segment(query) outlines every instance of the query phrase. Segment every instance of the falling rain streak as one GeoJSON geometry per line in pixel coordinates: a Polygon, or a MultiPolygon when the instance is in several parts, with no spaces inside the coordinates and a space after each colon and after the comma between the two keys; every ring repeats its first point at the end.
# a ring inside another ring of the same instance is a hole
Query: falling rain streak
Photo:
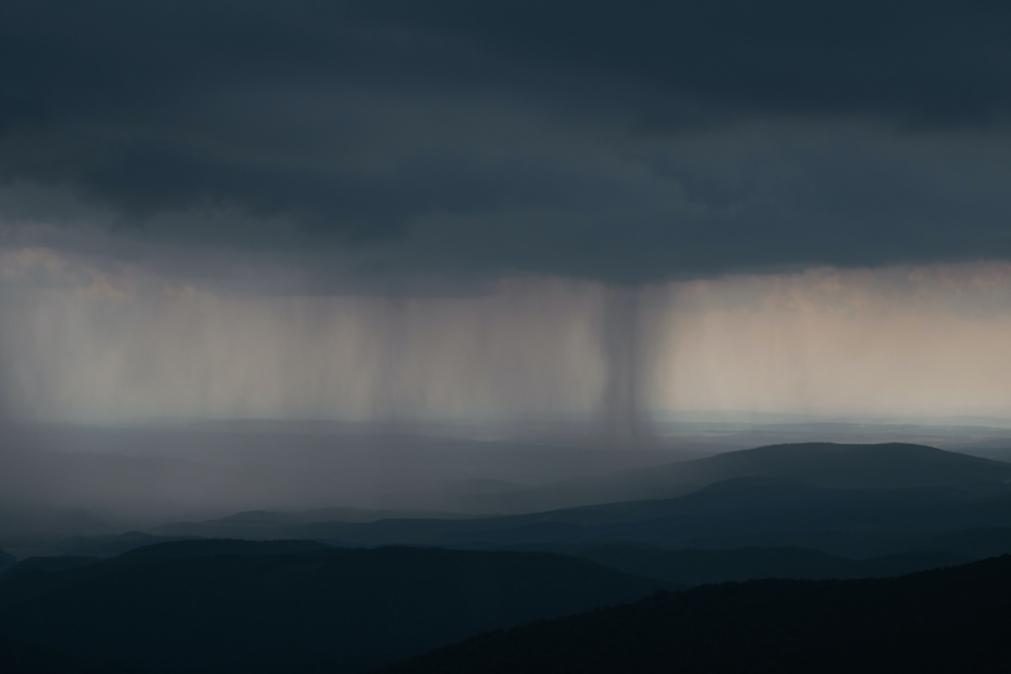
{"type": "Polygon", "coordinates": [[[1011,409],[1006,343],[1011,326],[1011,267],[986,264],[843,271],[829,270],[625,286],[540,277],[504,279],[469,294],[352,293],[312,294],[238,292],[128,269],[110,272],[48,250],[0,250],[0,369],[0,403],[6,416],[44,420],[77,420],[102,423],[160,419],[328,419],[365,421],[400,426],[419,421],[463,421],[506,428],[549,422],[571,423],[611,445],[634,446],[655,436],[657,418],[672,413],[706,411],[730,415],[761,413],[922,416],[1002,414],[1011,409]],[[943,338],[931,327],[944,323],[943,338]]]}

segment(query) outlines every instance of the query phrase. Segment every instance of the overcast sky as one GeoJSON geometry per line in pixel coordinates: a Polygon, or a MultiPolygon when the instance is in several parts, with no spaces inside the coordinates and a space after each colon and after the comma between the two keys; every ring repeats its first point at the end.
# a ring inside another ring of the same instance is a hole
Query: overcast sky
{"type": "Polygon", "coordinates": [[[762,409],[827,413],[1011,414],[1006,388],[1011,321],[1011,6],[1004,2],[754,1],[618,2],[310,1],[7,0],[0,5],[0,400],[10,415],[109,420],[155,416],[467,416],[592,415],[601,408],[762,409]]]}

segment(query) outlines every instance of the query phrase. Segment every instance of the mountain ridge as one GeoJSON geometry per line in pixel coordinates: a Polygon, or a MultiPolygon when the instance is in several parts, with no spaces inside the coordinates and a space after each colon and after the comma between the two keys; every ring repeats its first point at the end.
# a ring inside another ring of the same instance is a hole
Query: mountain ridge
{"type": "Polygon", "coordinates": [[[851,443],[807,442],[773,444],[721,453],[712,456],[622,472],[612,476],[565,481],[500,495],[498,505],[507,512],[539,510],[639,499],[670,498],[686,494],[713,483],[736,477],[791,477],[825,487],[914,486],[935,486],[957,484],[1011,484],[1011,463],[966,454],[913,443],[851,443]]]}
{"type": "Polygon", "coordinates": [[[312,543],[265,543],[242,541],[190,541],[162,544],[79,566],[0,576],[0,632],[16,640],[48,647],[84,660],[111,656],[142,671],[165,673],[201,671],[288,672],[311,671],[360,672],[383,663],[452,642],[478,632],[635,599],[664,586],[662,582],[630,575],[587,560],[544,552],[468,551],[394,547],[368,550],[339,550],[312,543]]]}
{"type": "Polygon", "coordinates": [[[706,586],[678,593],[660,593],[634,603],[488,633],[387,668],[383,674],[545,673],[563,671],[573,674],[659,674],[663,672],[757,674],[800,674],[810,672],[891,674],[899,671],[1004,673],[1011,664],[1011,645],[1006,637],[1005,618],[1011,607],[1011,555],[975,563],[888,579],[823,581],[771,580],[706,586]]]}

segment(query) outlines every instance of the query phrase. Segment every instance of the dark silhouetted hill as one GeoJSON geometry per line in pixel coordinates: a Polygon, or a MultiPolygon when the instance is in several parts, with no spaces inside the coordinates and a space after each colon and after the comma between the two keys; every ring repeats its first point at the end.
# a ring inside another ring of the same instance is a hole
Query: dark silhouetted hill
{"type": "Polygon", "coordinates": [[[456,551],[408,548],[336,551],[314,543],[278,542],[193,541],[156,545],[111,559],[51,572],[0,577],[0,634],[83,658],[116,659],[150,672],[355,672],[488,630],[634,599],[653,591],[662,584],[628,575],[583,560],[543,553],[456,551]]]}
{"type": "Polygon", "coordinates": [[[945,487],[968,488],[1011,484],[1011,463],[942,450],[928,446],[900,443],[867,444],[798,443],[773,445],[724,453],[706,458],[623,472],[600,478],[575,480],[525,490],[501,497],[501,507],[513,511],[533,511],[612,502],[648,499],[664,499],[684,495],[718,482],[740,478],[763,478],[804,483],[813,486],[843,489],[891,489],[909,487],[945,487]]]}
{"type": "MultiPolygon", "coordinates": [[[[243,514],[235,518],[253,539],[267,533],[322,541],[346,547],[409,545],[463,548],[548,548],[619,543],[672,548],[810,548],[841,556],[862,557],[903,553],[923,537],[961,530],[1011,527],[1011,465],[917,445],[892,444],[876,445],[807,444],[770,446],[661,467],[647,472],[616,475],[612,483],[639,495],[656,491],[688,492],[676,497],[617,502],[517,515],[464,518],[390,518],[362,522],[289,520],[269,513],[243,514]]],[[[599,481],[579,487],[594,487],[597,499],[608,500],[608,481],[599,481]]],[[[206,524],[212,530],[222,526],[235,530],[232,517],[206,524]]]]}
{"type": "Polygon", "coordinates": [[[31,557],[18,561],[7,569],[4,579],[23,578],[30,576],[48,576],[52,574],[71,570],[98,562],[98,558],[83,556],[41,556],[39,557],[31,557]]]}
{"type": "Polygon", "coordinates": [[[41,555],[110,556],[153,543],[191,538],[292,539],[318,540],[346,547],[409,545],[467,548],[547,548],[621,543],[657,547],[711,547],[812,548],[843,556],[872,556],[902,553],[924,536],[960,530],[1011,527],[1010,465],[913,444],[843,445],[822,443],[770,446],[669,465],[642,472],[620,474],[604,480],[557,485],[561,495],[570,487],[587,488],[587,500],[613,501],[615,485],[635,496],[674,492],[681,494],[670,498],[650,498],[495,517],[405,516],[395,512],[330,509],[291,513],[249,511],[215,520],[167,525],[149,533],[78,537],[52,541],[41,555]]]}
{"type": "Polygon", "coordinates": [[[180,542],[166,542],[133,549],[119,556],[120,561],[141,562],[153,562],[222,557],[274,557],[308,555],[332,551],[331,547],[319,542],[302,540],[250,541],[240,540],[203,539],[180,542]]]}
{"type": "Polygon", "coordinates": [[[55,536],[33,541],[29,548],[31,554],[23,556],[46,557],[112,557],[134,549],[159,543],[186,540],[194,537],[153,535],[145,532],[135,531],[128,531],[123,533],[68,536],[55,536]]]}
{"type": "Polygon", "coordinates": [[[660,594],[632,604],[487,634],[386,670],[387,674],[515,674],[567,673],[572,674],[648,674],[674,672],[681,674],[792,674],[827,673],[896,674],[902,672],[1011,672],[1011,641],[1007,637],[1007,617],[1011,611],[1011,556],[887,580],[815,581],[766,581],[708,586],[677,594],[660,594]]]}
{"type": "Polygon", "coordinates": [[[17,641],[0,636],[0,672],[7,674],[142,674],[127,666],[92,660],[71,657],[52,648],[17,641]]]}
{"type": "Polygon", "coordinates": [[[850,578],[878,575],[871,560],[856,560],[828,554],[815,550],[797,548],[676,549],[669,549],[631,545],[613,544],[567,550],[569,554],[591,560],[603,565],[636,575],[663,580],[676,587],[686,587],[705,584],[765,578],[827,579],[834,578],[850,578]]]}
{"type": "Polygon", "coordinates": [[[929,536],[909,542],[909,549],[901,553],[875,557],[857,559],[828,554],[817,550],[791,547],[767,548],[697,549],[670,549],[637,545],[611,544],[558,550],[629,573],[663,580],[676,587],[688,587],[705,584],[758,579],[834,579],[896,576],[941,567],[962,564],[990,557],[1011,554],[1011,528],[969,530],[929,536]]]}
{"type": "Polygon", "coordinates": [[[548,548],[618,543],[674,548],[791,547],[812,548],[839,555],[861,557],[900,553],[926,536],[967,529],[1011,527],[1011,489],[999,484],[971,491],[952,487],[915,487],[888,489],[840,489],[762,478],[740,478],[718,483],[688,495],[671,499],[615,503],[521,515],[463,520],[387,520],[365,524],[334,524],[319,532],[327,540],[346,547],[401,544],[464,548],[548,548]]]}

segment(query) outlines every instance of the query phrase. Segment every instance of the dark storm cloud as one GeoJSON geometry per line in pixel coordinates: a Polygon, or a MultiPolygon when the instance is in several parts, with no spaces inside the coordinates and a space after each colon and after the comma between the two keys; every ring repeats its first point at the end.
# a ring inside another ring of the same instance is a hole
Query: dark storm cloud
{"type": "Polygon", "coordinates": [[[625,280],[808,264],[863,264],[1011,256],[1007,196],[1011,150],[1006,123],[1011,106],[1010,9],[1004,3],[614,2],[277,2],[35,2],[6,1],[0,11],[0,218],[83,227],[152,247],[289,252],[328,268],[338,259],[349,274],[530,272],[625,280]]]}
{"type": "Polygon", "coordinates": [[[1009,72],[1008,20],[1011,12],[1003,3],[903,2],[812,3],[801,0],[781,0],[759,3],[743,0],[617,3],[613,2],[545,3],[532,0],[486,5],[480,10],[463,0],[442,1],[435,12],[427,4],[404,1],[378,4],[376,14],[486,44],[531,64],[590,69],[658,87],[753,110],[846,114],[853,112],[892,116],[909,121],[951,122],[988,119],[1006,113],[1010,95],[1003,83],[1009,72]]]}

